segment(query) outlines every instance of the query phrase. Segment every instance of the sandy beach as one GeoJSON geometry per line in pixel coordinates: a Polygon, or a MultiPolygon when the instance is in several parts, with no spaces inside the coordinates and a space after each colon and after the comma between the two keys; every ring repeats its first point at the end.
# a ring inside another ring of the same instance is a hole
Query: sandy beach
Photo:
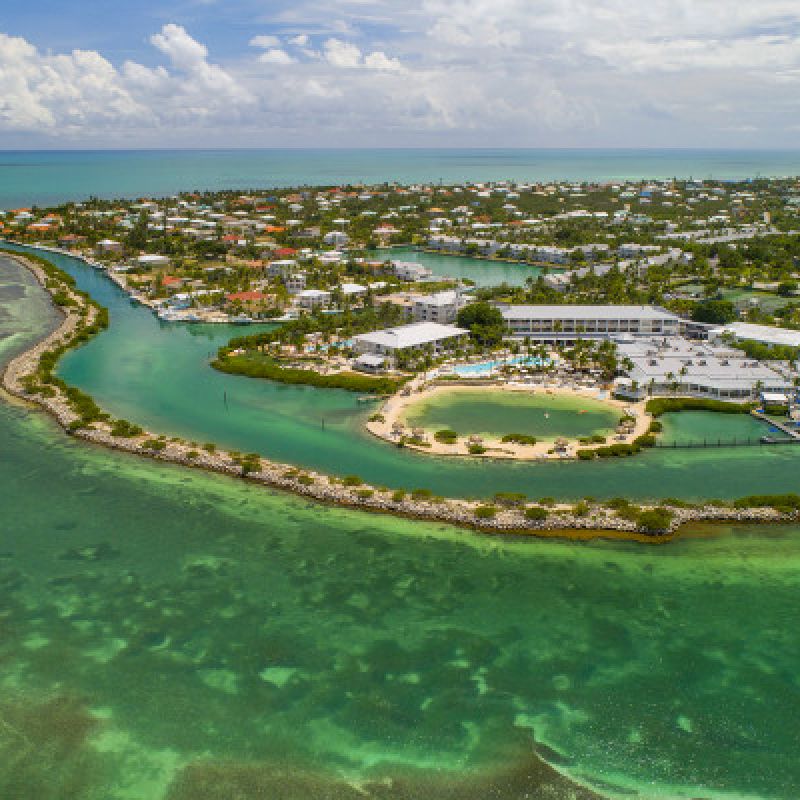
{"type": "MultiPolygon", "coordinates": [[[[406,416],[409,409],[434,398],[454,393],[476,392],[476,388],[487,393],[509,392],[530,395],[548,395],[590,399],[605,404],[617,411],[620,417],[629,413],[636,419],[632,432],[613,436],[613,442],[630,444],[639,436],[646,434],[653,418],[645,411],[645,401],[633,404],[610,398],[598,398],[598,388],[578,388],[563,386],[534,386],[512,382],[487,386],[481,389],[473,384],[412,382],[406,386],[410,393],[399,393],[389,398],[379,411],[384,419],[367,422],[367,428],[370,433],[393,444],[399,442],[398,425],[408,430],[406,416]]],[[[426,431],[426,445],[417,445],[407,441],[406,446],[425,453],[441,456],[455,456],[479,458],[498,458],[522,460],[572,459],[577,457],[577,450],[585,446],[574,440],[569,440],[564,449],[554,452],[554,439],[546,439],[531,445],[502,442],[500,438],[481,436],[481,443],[487,452],[480,454],[469,454],[469,436],[463,436],[454,444],[446,444],[436,441],[430,431],[426,431]]]]}

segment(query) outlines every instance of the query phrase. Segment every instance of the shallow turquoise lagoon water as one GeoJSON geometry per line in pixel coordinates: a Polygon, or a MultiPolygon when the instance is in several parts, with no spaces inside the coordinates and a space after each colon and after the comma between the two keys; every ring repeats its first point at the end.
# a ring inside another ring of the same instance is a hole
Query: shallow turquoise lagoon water
{"type": "Polygon", "coordinates": [[[471,280],[479,287],[488,286],[495,286],[505,283],[511,286],[523,286],[528,278],[536,278],[543,272],[540,268],[518,263],[511,263],[458,256],[449,256],[426,252],[408,246],[379,250],[381,258],[418,263],[430,268],[437,277],[464,278],[471,280]]]}
{"type": "Polygon", "coordinates": [[[594,399],[543,393],[509,392],[479,389],[467,391],[461,390],[449,392],[443,391],[408,407],[404,415],[408,425],[434,431],[451,428],[460,434],[482,434],[494,436],[516,433],[531,435],[543,440],[554,440],[559,437],[576,438],[597,434],[608,436],[612,434],[621,416],[619,409],[594,399]]]}
{"type": "MultiPolygon", "coordinates": [[[[96,449],[68,438],[41,413],[2,403],[0,412],[0,796],[28,800],[219,800],[264,798],[549,799],[604,797],[796,798],[800,786],[797,600],[800,583],[800,529],[736,528],[663,546],[493,539],[449,528],[321,506],[231,480],[96,449]]],[[[0,361],[32,340],[54,318],[41,292],[6,264],[0,266],[0,291],[13,312],[0,318],[0,361]]]]}

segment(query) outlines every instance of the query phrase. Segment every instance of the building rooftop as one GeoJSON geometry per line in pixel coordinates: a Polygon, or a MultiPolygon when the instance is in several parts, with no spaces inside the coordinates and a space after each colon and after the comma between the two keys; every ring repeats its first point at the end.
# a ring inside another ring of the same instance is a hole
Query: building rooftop
{"type": "Polygon", "coordinates": [[[739,322],[735,322],[728,325],[711,330],[709,335],[716,336],[726,333],[731,333],[738,339],[753,340],[764,344],[800,347],[800,331],[761,325],[739,322]]]}
{"type": "Polygon", "coordinates": [[[353,339],[393,349],[402,349],[440,341],[457,336],[466,335],[470,331],[453,326],[430,322],[421,322],[364,334],[356,335],[353,339]]]}
{"type": "Polygon", "coordinates": [[[676,315],[656,306],[606,305],[511,305],[501,309],[504,319],[511,320],[542,319],[540,320],[583,319],[624,320],[630,319],[671,320],[679,319],[676,315]]]}

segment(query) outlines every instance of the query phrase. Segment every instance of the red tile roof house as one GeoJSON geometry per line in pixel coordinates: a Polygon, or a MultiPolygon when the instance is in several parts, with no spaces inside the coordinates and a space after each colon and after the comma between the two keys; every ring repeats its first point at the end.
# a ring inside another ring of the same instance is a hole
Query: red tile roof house
{"type": "Polygon", "coordinates": [[[231,293],[226,295],[226,300],[230,303],[240,305],[250,310],[257,310],[265,308],[275,302],[275,295],[269,294],[254,290],[231,293]]]}
{"type": "Polygon", "coordinates": [[[169,288],[181,288],[184,284],[184,279],[176,276],[167,276],[162,277],[162,282],[164,287],[169,288]]]}

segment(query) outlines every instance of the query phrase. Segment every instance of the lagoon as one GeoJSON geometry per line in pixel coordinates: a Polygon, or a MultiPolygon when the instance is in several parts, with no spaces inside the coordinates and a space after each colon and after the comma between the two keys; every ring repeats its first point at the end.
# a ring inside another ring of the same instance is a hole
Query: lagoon
{"type": "Polygon", "coordinates": [[[442,389],[432,396],[423,398],[408,407],[403,415],[407,425],[433,431],[451,429],[462,435],[477,434],[492,437],[501,437],[506,434],[519,433],[550,441],[560,437],[571,439],[595,435],[612,436],[621,415],[620,409],[594,398],[562,394],[548,394],[544,392],[506,391],[491,388],[470,390],[460,388],[455,390],[442,389]]]}
{"type": "Polygon", "coordinates": [[[527,279],[536,279],[542,272],[541,268],[525,264],[453,255],[443,255],[409,247],[397,247],[378,251],[380,258],[417,263],[429,268],[436,277],[445,277],[453,279],[467,279],[475,283],[477,287],[496,286],[506,283],[510,286],[524,286],[527,279]]]}

